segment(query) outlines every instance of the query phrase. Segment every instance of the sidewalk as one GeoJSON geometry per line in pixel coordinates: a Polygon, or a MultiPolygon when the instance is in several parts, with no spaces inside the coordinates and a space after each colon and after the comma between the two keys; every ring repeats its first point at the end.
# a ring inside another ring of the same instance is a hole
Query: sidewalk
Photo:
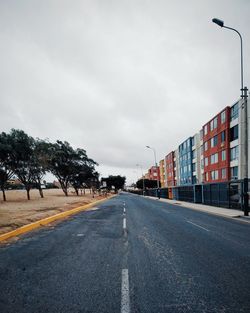
{"type": "Polygon", "coordinates": [[[240,218],[242,221],[250,223],[250,216],[244,216],[244,212],[240,210],[218,207],[200,204],[198,203],[193,203],[175,200],[166,199],[162,198],[159,200],[158,198],[147,196],[144,197],[159,201],[169,203],[169,204],[183,206],[183,207],[212,214],[230,218],[240,218]]]}

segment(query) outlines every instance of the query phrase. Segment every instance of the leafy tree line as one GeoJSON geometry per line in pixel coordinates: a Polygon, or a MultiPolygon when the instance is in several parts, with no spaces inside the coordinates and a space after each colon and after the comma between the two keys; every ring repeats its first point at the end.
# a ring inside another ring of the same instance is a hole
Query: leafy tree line
{"type": "Polygon", "coordinates": [[[41,187],[43,178],[46,172],[52,173],[58,180],[65,195],[68,196],[68,188],[70,184],[75,189],[77,196],[79,193],[79,189],[85,187],[91,187],[98,183],[99,174],[95,171],[96,162],[88,157],[84,149],[73,149],[69,143],[58,140],[53,144],[47,140],[35,139],[21,130],[13,129],[8,133],[4,132],[0,133],[0,189],[2,190],[4,202],[6,198],[5,190],[8,180],[16,176],[24,186],[26,190],[28,200],[30,200],[30,190],[35,187],[39,190],[41,198],[44,195],[41,187]]]}
{"type": "Polygon", "coordinates": [[[106,187],[109,191],[114,187],[116,194],[119,189],[123,189],[125,184],[126,178],[126,177],[118,175],[116,176],[110,175],[106,178],[102,178],[101,180],[101,184],[104,185],[104,183],[106,183],[106,187]]]}
{"type": "MultiPolygon", "coordinates": [[[[154,180],[144,179],[144,186],[145,190],[147,188],[157,188],[157,180],[154,180]]],[[[143,179],[139,179],[136,183],[136,187],[139,189],[143,189],[143,179]]]]}

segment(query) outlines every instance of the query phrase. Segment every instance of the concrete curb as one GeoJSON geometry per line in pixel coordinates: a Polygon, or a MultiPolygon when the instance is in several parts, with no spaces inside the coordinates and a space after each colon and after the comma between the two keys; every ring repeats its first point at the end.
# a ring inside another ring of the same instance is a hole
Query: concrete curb
{"type": "Polygon", "coordinates": [[[18,236],[18,235],[26,233],[46,225],[57,220],[59,220],[78,213],[107,200],[108,200],[116,196],[117,195],[112,195],[112,196],[84,205],[70,210],[56,214],[29,224],[25,225],[14,230],[0,235],[0,242],[4,241],[10,238],[18,236]]]}

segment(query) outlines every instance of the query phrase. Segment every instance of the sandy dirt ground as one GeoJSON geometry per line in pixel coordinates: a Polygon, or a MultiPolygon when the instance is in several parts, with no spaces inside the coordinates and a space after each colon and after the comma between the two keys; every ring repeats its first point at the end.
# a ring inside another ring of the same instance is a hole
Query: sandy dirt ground
{"type": "Polygon", "coordinates": [[[69,195],[67,198],[61,189],[49,189],[47,190],[43,190],[44,194],[44,198],[40,197],[38,190],[31,190],[30,195],[32,200],[27,200],[26,194],[26,190],[10,190],[6,191],[7,202],[0,200],[0,234],[5,233],[21,226],[58,213],[95,201],[105,197],[97,195],[93,198],[88,189],[85,194],[77,196],[73,190],[74,189],[69,189],[69,195]]]}

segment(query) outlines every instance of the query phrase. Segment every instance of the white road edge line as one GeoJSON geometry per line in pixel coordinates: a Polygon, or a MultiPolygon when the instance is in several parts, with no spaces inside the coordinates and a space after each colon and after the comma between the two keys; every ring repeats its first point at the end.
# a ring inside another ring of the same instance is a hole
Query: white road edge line
{"type": "Polygon", "coordinates": [[[207,229],[203,227],[192,222],[187,220],[187,222],[200,228],[204,230],[209,232],[210,230],[207,229]]]}
{"type": "Polygon", "coordinates": [[[124,218],[123,221],[123,229],[126,229],[126,218],[124,218]]]}
{"type": "Polygon", "coordinates": [[[130,313],[130,305],[129,288],[129,284],[128,269],[122,269],[122,275],[121,292],[121,313],[130,313]]]}

